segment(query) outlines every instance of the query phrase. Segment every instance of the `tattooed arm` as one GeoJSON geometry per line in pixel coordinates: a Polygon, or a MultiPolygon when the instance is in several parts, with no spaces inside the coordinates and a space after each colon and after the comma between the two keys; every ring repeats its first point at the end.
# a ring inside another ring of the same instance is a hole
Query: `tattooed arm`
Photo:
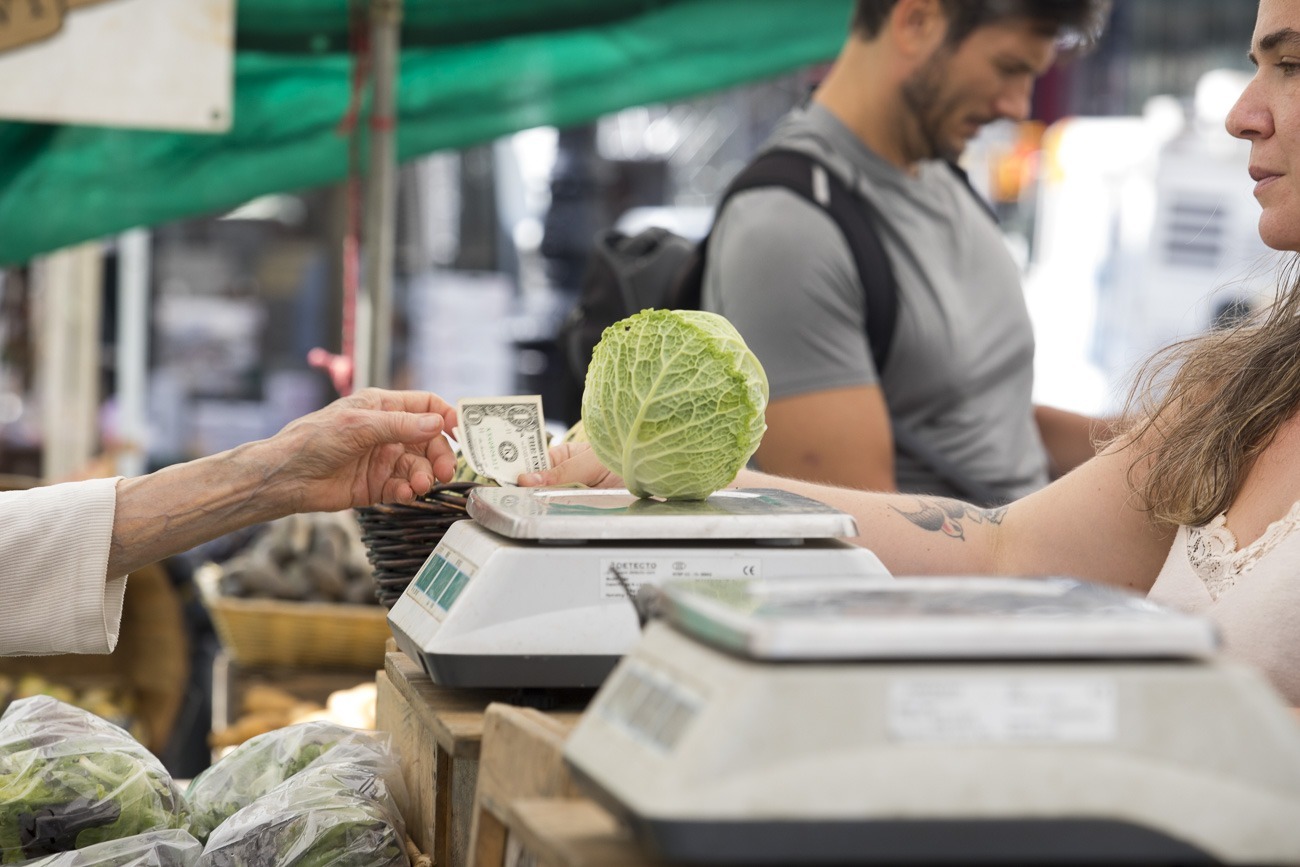
{"type": "Polygon", "coordinates": [[[1006,506],[986,510],[952,499],[920,495],[875,493],[823,486],[744,471],[734,484],[746,487],[779,487],[819,499],[856,516],[859,530],[857,542],[872,550],[895,575],[926,574],[1057,575],[1083,578],[1143,592],[1149,590],[1168,552],[1175,528],[1153,526],[1130,492],[1127,475],[1132,457],[1128,450],[1106,452],[1040,491],[1006,506]]]}
{"type": "MultiPolygon", "coordinates": [[[[854,540],[872,550],[895,575],[953,574],[1024,575],[1059,575],[1098,581],[1145,593],[1150,588],[1170,548],[1175,527],[1153,526],[1131,492],[1127,478],[1132,457],[1130,450],[1112,448],[1043,489],[1006,507],[984,510],[952,499],[904,494],[877,493],[805,482],[743,470],[732,487],[775,487],[818,499],[855,516],[860,533],[854,540]]],[[[519,477],[523,486],[581,483],[594,487],[619,487],[623,481],[602,466],[587,444],[567,444],[552,450],[553,470],[519,477]]]]}
{"type": "Polygon", "coordinates": [[[890,508],[902,515],[918,527],[929,531],[940,532],[952,538],[965,541],[967,524],[1001,524],[1008,507],[1004,506],[993,509],[981,509],[970,504],[955,500],[929,497],[917,497],[915,505],[909,506],[903,503],[891,503],[890,508]]]}

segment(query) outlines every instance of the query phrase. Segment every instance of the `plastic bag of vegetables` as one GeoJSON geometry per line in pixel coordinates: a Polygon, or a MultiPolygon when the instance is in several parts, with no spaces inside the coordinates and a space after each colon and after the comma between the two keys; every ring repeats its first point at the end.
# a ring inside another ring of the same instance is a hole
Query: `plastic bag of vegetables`
{"type": "Polygon", "coordinates": [[[188,827],[188,813],[184,799],[160,761],[123,729],[80,709],[44,695],[14,701],[0,719],[0,863],[13,863],[162,829],[188,827]]]}
{"type": "Polygon", "coordinates": [[[410,863],[404,846],[405,828],[398,807],[383,777],[367,767],[341,762],[325,762],[298,773],[225,820],[211,833],[199,862],[200,867],[328,867],[406,867],[410,863]]]}
{"type": "Polygon", "coordinates": [[[132,837],[100,843],[72,852],[67,852],[24,863],[22,867],[196,867],[203,845],[185,830],[172,829],[150,832],[132,837]]]}
{"type": "MultiPolygon", "coordinates": [[[[402,779],[392,754],[389,735],[345,727],[326,721],[312,721],[292,725],[253,737],[195,777],[185,793],[191,812],[191,832],[201,840],[206,840],[213,829],[238,810],[248,805],[323,756],[341,747],[350,747],[342,756],[356,761],[358,751],[373,755],[373,766],[388,774],[395,790],[402,779]],[[385,756],[389,764],[382,765],[385,756]]],[[[401,786],[398,797],[405,800],[405,787],[401,786]]]]}
{"type": "Polygon", "coordinates": [[[303,771],[311,770],[329,764],[347,764],[362,768],[381,778],[386,787],[387,796],[391,799],[399,815],[406,815],[410,801],[398,754],[391,747],[389,736],[367,733],[372,737],[339,743],[328,749],[306,766],[303,771]]]}

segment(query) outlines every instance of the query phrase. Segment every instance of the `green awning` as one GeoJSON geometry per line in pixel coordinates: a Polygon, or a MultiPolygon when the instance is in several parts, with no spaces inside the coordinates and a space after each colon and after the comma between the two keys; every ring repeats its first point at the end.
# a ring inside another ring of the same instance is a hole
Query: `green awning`
{"type": "MultiPolygon", "coordinates": [[[[464,147],[535,126],[577,124],[623,107],[672,100],[775,75],[834,57],[845,36],[852,0],[499,0],[407,0],[399,88],[399,158],[407,159],[437,150],[464,147]]],[[[348,0],[239,0],[234,126],[223,135],[166,133],[24,123],[0,123],[0,264],[18,264],[37,254],[130,228],[226,210],[265,193],[318,186],[338,181],[346,175],[348,142],[338,129],[349,103],[351,62],[346,52],[348,0]]]]}

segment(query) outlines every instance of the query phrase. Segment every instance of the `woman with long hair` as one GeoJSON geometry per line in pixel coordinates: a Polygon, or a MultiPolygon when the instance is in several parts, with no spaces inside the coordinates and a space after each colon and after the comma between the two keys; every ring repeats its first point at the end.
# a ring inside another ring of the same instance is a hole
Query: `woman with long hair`
{"type": "MultiPolygon", "coordinates": [[[[777,486],[820,499],[855,515],[861,532],[857,541],[873,550],[894,574],[1066,575],[1126,588],[1174,608],[1206,615],[1218,625],[1226,653],[1261,668],[1293,706],[1300,703],[1300,415],[1300,284],[1292,267],[1276,302],[1255,320],[1177,346],[1153,361],[1131,401],[1127,424],[1099,455],[1044,489],[1002,508],[984,509],[944,498],[875,493],[810,484],[743,471],[734,484],[748,487],[777,486]]],[[[1262,211],[1259,227],[1263,241],[1275,249],[1300,252],[1300,0],[1260,0],[1250,54],[1257,71],[1226,120],[1229,133],[1251,142],[1250,172],[1262,211]]],[[[621,484],[586,448],[561,446],[553,470],[520,478],[527,485],[579,482],[606,487],[621,484]]]]}

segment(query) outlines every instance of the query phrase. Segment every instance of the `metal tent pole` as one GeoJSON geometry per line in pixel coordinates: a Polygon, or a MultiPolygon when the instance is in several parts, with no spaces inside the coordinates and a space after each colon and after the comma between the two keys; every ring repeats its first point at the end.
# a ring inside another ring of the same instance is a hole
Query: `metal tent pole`
{"type": "Polygon", "coordinates": [[[118,474],[129,477],[144,474],[147,464],[147,414],[146,409],[151,235],[147,229],[132,229],[120,235],[118,243],[118,294],[117,307],[116,382],[118,428],[124,450],[116,457],[118,474]]]}
{"type": "Polygon", "coordinates": [[[387,387],[391,384],[391,343],[393,312],[393,273],[396,209],[396,96],[403,0],[370,0],[371,47],[373,96],[370,122],[368,168],[363,225],[365,279],[362,293],[368,297],[368,323],[358,322],[358,331],[368,324],[369,345],[358,345],[358,367],[354,383],[359,388],[368,385],[387,387]]]}
{"type": "Polygon", "coordinates": [[[37,371],[43,435],[41,475],[44,480],[58,480],[82,471],[95,453],[98,444],[99,366],[103,253],[99,242],[90,242],[54,252],[35,261],[34,278],[39,306],[41,338],[37,371]]]}

